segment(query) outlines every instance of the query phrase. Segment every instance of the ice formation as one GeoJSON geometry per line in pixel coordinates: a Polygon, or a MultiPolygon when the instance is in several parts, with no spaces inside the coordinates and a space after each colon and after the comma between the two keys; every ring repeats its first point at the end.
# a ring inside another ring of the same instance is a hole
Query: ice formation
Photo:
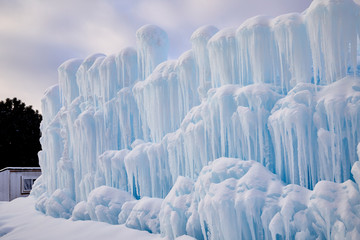
{"type": "Polygon", "coordinates": [[[351,0],[315,0],[305,12],[288,14],[273,18],[259,16],[246,20],[238,29],[228,28],[220,30],[212,26],[201,27],[191,35],[192,48],[175,60],[167,60],[168,40],[166,33],[158,27],[149,24],[136,31],[137,49],[127,48],[114,55],[93,54],[84,60],[74,59],[68,60],[59,67],[59,84],[48,89],[42,101],[42,150],[39,154],[43,175],[35,184],[32,194],[37,197],[36,208],[49,215],[77,220],[97,220],[162,234],[172,239],[186,234],[198,239],[331,239],[360,239],[360,177],[359,150],[355,148],[360,141],[360,93],[359,60],[360,7],[351,0]]]}

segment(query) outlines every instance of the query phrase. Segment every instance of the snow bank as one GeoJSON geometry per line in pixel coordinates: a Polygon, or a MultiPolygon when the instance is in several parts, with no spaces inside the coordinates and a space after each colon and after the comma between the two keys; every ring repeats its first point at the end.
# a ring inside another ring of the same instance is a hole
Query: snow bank
{"type": "MultiPolygon", "coordinates": [[[[114,238],[127,239],[163,239],[159,234],[151,234],[145,231],[140,231],[128,228],[123,225],[112,225],[104,222],[88,221],[76,221],[76,222],[66,219],[49,217],[35,210],[34,205],[36,201],[33,197],[28,197],[26,198],[19,198],[9,202],[0,202],[0,238],[3,240],[25,239],[40,240],[46,240],[50,239],[54,240],[73,239],[79,239],[96,240],[100,239],[105,240],[113,240],[114,238]]],[[[192,238],[184,236],[183,239],[192,239],[192,238]]]]}

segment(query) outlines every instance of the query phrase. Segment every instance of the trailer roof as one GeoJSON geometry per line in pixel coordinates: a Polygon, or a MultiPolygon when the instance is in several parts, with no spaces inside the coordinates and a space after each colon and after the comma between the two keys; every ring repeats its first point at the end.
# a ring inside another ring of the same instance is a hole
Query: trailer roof
{"type": "Polygon", "coordinates": [[[2,172],[8,170],[24,171],[39,170],[41,171],[41,168],[39,167],[7,167],[0,170],[0,172],[2,172]]]}

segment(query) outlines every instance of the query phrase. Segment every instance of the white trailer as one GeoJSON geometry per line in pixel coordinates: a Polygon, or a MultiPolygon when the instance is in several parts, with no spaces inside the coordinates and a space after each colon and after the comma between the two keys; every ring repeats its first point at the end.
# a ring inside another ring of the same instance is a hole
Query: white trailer
{"type": "Polygon", "coordinates": [[[8,167],[0,170],[0,201],[10,201],[16,198],[21,197],[25,197],[29,195],[33,184],[37,178],[41,175],[41,169],[38,167],[8,167]]]}

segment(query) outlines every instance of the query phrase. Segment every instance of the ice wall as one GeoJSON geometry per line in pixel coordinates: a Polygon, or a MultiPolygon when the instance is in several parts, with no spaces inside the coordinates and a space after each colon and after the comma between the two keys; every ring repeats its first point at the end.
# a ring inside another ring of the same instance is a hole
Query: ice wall
{"type": "Polygon", "coordinates": [[[144,139],[150,141],[159,142],[164,137],[166,133],[172,132],[178,129],[183,118],[192,107],[198,105],[200,101],[197,91],[199,85],[196,76],[195,59],[191,50],[181,55],[178,60],[169,60],[158,65],[146,80],[137,82],[133,88],[133,92],[138,106],[143,125],[144,139]]]}
{"type": "Polygon", "coordinates": [[[356,150],[360,134],[360,82],[358,61],[359,56],[360,7],[351,0],[315,0],[303,14],[292,13],[273,18],[258,16],[247,20],[237,28],[218,29],[212,26],[198,28],[191,36],[192,48],[174,60],[167,60],[168,41],[166,33],[157,26],[147,25],[136,31],[137,47],[124,49],[113,55],[94,54],[83,60],[71,58],[59,67],[59,84],[48,89],[42,101],[43,122],[41,143],[43,149],[39,154],[43,175],[36,183],[32,194],[38,198],[36,208],[52,216],[71,218],[75,220],[97,220],[165,234],[172,239],[186,233],[198,239],[275,238],[321,238],[358,236],[359,232],[340,211],[334,215],[326,210],[344,206],[349,217],[358,216],[358,212],[345,201],[353,203],[358,199],[358,186],[350,180],[358,178],[358,157],[356,150]]]}

